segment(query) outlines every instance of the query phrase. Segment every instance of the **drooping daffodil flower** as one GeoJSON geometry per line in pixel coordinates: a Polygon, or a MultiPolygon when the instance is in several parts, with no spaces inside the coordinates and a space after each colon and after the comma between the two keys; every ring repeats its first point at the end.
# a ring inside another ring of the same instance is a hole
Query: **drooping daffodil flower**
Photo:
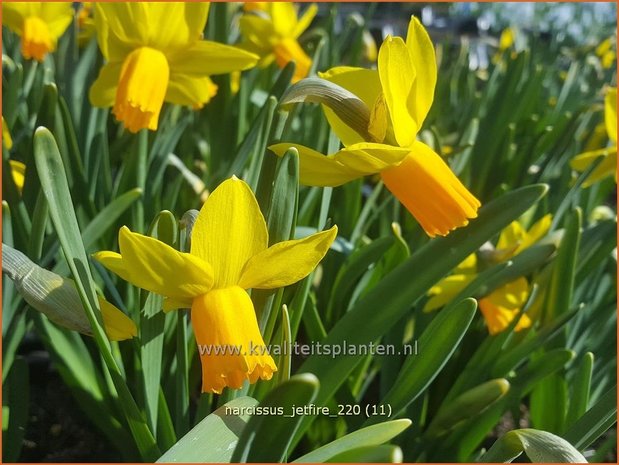
{"type": "Polygon", "coordinates": [[[72,22],[74,15],[74,10],[71,2],[2,2],[3,23],[21,37],[21,47],[22,55],[27,59],[33,59],[42,62],[47,54],[54,51],[58,40],[72,22]]]}
{"type": "Polygon", "coordinates": [[[273,145],[269,148],[278,156],[282,156],[292,145],[298,149],[300,160],[300,180],[303,184],[317,186],[337,186],[363,176],[379,173],[384,183],[418,221],[429,236],[446,235],[453,229],[468,224],[469,219],[476,217],[480,203],[457,178],[442,158],[427,145],[420,141],[416,137],[432,104],[437,77],[437,69],[433,45],[426,31],[419,21],[413,17],[410,22],[406,41],[399,37],[387,37],[379,49],[377,70],[349,67],[335,67],[320,76],[353,94],[368,110],[364,124],[354,128],[342,120],[331,108],[323,107],[330,125],[346,148],[326,156],[310,148],[287,142],[273,145]]]}
{"type": "MultiPolygon", "coordinates": [[[[528,298],[529,294],[529,284],[526,278],[521,277],[502,286],[479,300],[479,307],[491,335],[504,331],[518,314],[528,298]]],[[[502,231],[495,248],[492,252],[492,263],[498,263],[506,261],[517,255],[537,242],[548,232],[551,224],[551,216],[549,213],[536,222],[529,230],[525,230],[519,221],[514,221],[502,231]]],[[[430,297],[425,306],[423,311],[432,311],[444,306],[454,298],[469,284],[478,276],[478,260],[476,254],[471,254],[456,268],[455,273],[443,279],[430,289],[428,293],[430,297]]],[[[531,326],[532,322],[528,315],[524,314],[516,325],[515,332],[531,326]]]]}
{"type": "Polygon", "coordinates": [[[258,59],[256,55],[238,48],[201,39],[209,11],[209,3],[199,2],[146,3],[140,2],[96,3],[94,12],[99,46],[106,62],[90,90],[90,101],[96,107],[110,107],[117,120],[121,121],[129,131],[136,132],[144,128],[157,130],[159,115],[164,101],[200,109],[216,94],[217,87],[208,76],[246,69],[255,65],[258,59]]]}
{"type": "Polygon", "coordinates": [[[337,233],[337,226],[302,239],[280,242],[269,247],[266,223],[251,189],[245,182],[233,177],[214,190],[203,205],[192,230],[190,253],[182,253],[155,239],[132,232],[126,227],[121,228],[119,235],[120,254],[108,251],[96,253],[95,258],[120,277],[139,287],[164,296],[164,310],[191,308],[191,321],[199,348],[202,366],[202,391],[219,393],[227,386],[238,390],[246,380],[253,383],[260,379],[269,380],[277,368],[265,345],[260,333],[253,304],[246,290],[251,288],[266,289],[284,287],[305,278],[324,257],[337,233]]]}
{"type": "Polygon", "coordinates": [[[605,148],[586,152],[578,155],[571,160],[570,164],[573,169],[579,172],[585,171],[594,161],[600,157],[604,157],[600,164],[592,171],[583,183],[583,187],[588,187],[597,182],[614,175],[616,182],[617,176],[617,87],[607,89],[604,102],[606,131],[610,142],[609,146],[605,148]]]}
{"type": "Polygon", "coordinates": [[[595,48],[595,52],[596,56],[600,59],[600,63],[604,69],[608,69],[612,67],[615,62],[616,58],[616,53],[613,49],[613,37],[611,36],[604,40],[595,48]]]}
{"type": "Polygon", "coordinates": [[[298,38],[309,26],[316,14],[317,8],[315,4],[310,5],[299,19],[294,4],[290,2],[251,2],[244,5],[245,12],[239,21],[239,27],[242,39],[241,46],[247,50],[257,54],[261,57],[260,66],[265,67],[275,61],[280,68],[284,67],[291,61],[295,61],[296,67],[292,81],[295,82],[307,76],[312,62],[298,42],[298,38]]]}

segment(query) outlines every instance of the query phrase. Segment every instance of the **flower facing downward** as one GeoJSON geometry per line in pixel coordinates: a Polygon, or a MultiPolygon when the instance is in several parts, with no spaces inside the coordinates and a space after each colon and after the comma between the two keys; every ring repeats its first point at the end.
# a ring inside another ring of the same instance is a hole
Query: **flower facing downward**
{"type": "Polygon", "coordinates": [[[112,252],[99,252],[95,256],[103,265],[134,285],[164,296],[164,310],[191,308],[192,324],[199,348],[202,367],[202,391],[220,393],[225,386],[237,389],[246,381],[253,383],[260,379],[270,379],[277,368],[266,348],[260,332],[252,302],[245,290],[252,288],[269,289],[287,286],[304,278],[314,269],[327,252],[337,233],[337,227],[300,239],[281,242],[268,247],[268,235],[266,224],[252,191],[246,183],[234,177],[222,183],[207,199],[193,227],[190,253],[182,253],[155,239],[135,233],[124,227],[119,232],[120,254],[112,252]]]}
{"type": "Polygon", "coordinates": [[[242,37],[241,46],[247,50],[257,54],[261,57],[261,66],[267,66],[274,61],[282,68],[291,61],[295,61],[296,67],[293,82],[308,76],[312,61],[303,50],[296,39],[307,29],[317,12],[317,8],[315,4],[310,5],[298,20],[294,4],[287,2],[253,2],[246,3],[244,8],[246,12],[240,19],[239,26],[242,37]]]}
{"type": "Polygon", "coordinates": [[[350,127],[330,108],[323,106],[329,124],[346,147],[335,154],[325,156],[309,148],[289,143],[279,143],[269,148],[277,155],[282,156],[291,145],[297,147],[300,159],[300,179],[303,184],[323,186],[336,186],[366,175],[380,173],[385,185],[405,206],[418,221],[429,236],[446,235],[453,229],[468,224],[469,219],[476,217],[480,203],[462,184],[439,155],[416,137],[432,105],[437,76],[437,69],[433,46],[426,31],[416,17],[410,20],[406,42],[399,37],[387,37],[380,48],[378,55],[378,70],[347,67],[335,67],[320,76],[355,95],[368,108],[367,127],[350,127]]]}
{"type": "MultiPolygon", "coordinates": [[[[529,284],[526,278],[520,277],[493,291],[479,300],[479,307],[491,335],[504,331],[518,314],[529,297],[529,284]]],[[[551,223],[551,215],[547,214],[535,223],[527,232],[518,221],[514,221],[502,231],[495,248],[491,254],[491,261],[496,264],[510,259],[539,241],[549,230],[551,223]]],[[[429,293],[430,297],[423,310],[430,311],[440,308],[455,298],[469,284],[476,278],[478,270],[477,256],[473,253],[463,261],[456,269],[454,274],[443,279],[430,289],[429,293]]],[[[530,327],[532,323],[528,315],[524,313],[516,325],[515,332],[530,327]]]]}
{"type": "Polygon", "coordinates": [[[583,187],[588,187],[597,182],[614,175],[616,181],[617,171],[617,88],[610,87],[607,91],[605,97],[605,120],[606,132],[610,141],[609,146],[605,148],[586,152],[578,155],[571,160],[570,164],[572,168],[579,172],[585,171],[596,160],[600,157],[604,157],[600,164],[592,171],[583,183],[583,187]]]}
{"type": "Polygon", "coordinates": [[[198,2],[194,3],[175,2],[171,3],[120,2],[116,3],[95,3],[95,21],[99,46],[106,61],[91,89],[89,96],[93,105],[99,107],[113,107],[113,113],[132,133],[144,128],[156,130],[161,109],[164,102],[187,106],[197,109],[203,107],[217,93],[217,86],[210,80],[209,75],[223,74],[245,69],[255,65],[259,57],[242,49],[200,39],[210,10],[209,3],[198,2]]]}
{"type": "Polygon", "coordinates": [[[55,50],[57,41],[67,28],[73,19],[74,11],[70,2],[4,2],[2,6],[3,16],[3,22],[21,37],[22,56],[27,59],[34,59],[41,62],[47,54],[55,50]]]}

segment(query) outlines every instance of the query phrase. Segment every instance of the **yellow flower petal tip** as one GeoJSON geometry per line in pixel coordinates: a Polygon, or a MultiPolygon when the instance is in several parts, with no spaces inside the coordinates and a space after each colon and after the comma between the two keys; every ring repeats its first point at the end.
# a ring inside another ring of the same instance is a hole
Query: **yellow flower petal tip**
{"type": "Polygon", "coordinates": [[[159,51],[148,47],[141,47],[131,52],[126,58],[122,66],[113,112],[118,121],[122,121],[127,129],[133,133],[145,128],[156,131],[159,116],[165,97],[169,79],[170,69],[165,55],[159,51]],[[154,75],[158,79],[153,79],[154,75]]]}
{"type": "Polygon", "coordinates": [[[192,306],[191,317],[198,344],[202,369],[202,392],[221,393],[224,388],[240,389],[245,381],[255,383],[258,379],[269,380],[277,368],[272,358],[267,352],[267,348],[260,334],[252,302],[247,293],[237,286],[212,291],[205,295],[195,299],[192,306]]]}
{"type": "Polygon", "coordinates": [[[444,161],[426,145],[420,142],[415,142],[411,152],[400,165],[381,172],[381,176],[387,187],[400,201],[419,222],[426,233],[431,237],[438,235],[444,236],[454,229],[468,224],[469,219],[476,218],[478,209],[481,204],[478,199],[469,192],[453,173],[444,161]]]}
{"type": "Polygon", "coordinates": [[[98,299],[102,314],[105,330],[110,340],[117,341],[130,339],[137,336],[137,328],[134,322],[125,314],[113,305],[99,296],[98,299]]]}

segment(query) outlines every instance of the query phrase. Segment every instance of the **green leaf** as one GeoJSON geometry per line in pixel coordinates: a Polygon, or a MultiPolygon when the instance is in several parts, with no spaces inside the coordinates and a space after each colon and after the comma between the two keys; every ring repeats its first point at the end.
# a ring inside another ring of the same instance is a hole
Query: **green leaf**
{"type": "MultiPolygon", "coordinates": [[[[468,328],[475,314],[477,307],[477,302],[473,299],[466,299],[455,305],[450,305],[438,313],[421,335],[418,341],[419,354],[409,356],[405,362],[392,388],[383,398],[382,403],[391,405],[395,416],[404,409],[421,394],[440,372],[443,367],[457,348],[468,328]]],[[[373,421],[378,417],[371,417],[369,421],[373,421]]]]}
{"type": "Polygon", "coordinates": [[[594,357],[593,353],[587,352],[582,357],[576,371],[571,383],[571,392],[568,412],[566,419],[567,424],[570,425],[584,414],[588,408],[594,357]]]}
{"type": "MultiPolygon", "coordinates": [[[[471,253],[521,215],[547,192],[546,185],[534,185],[515,190],[496,199],[480,209],[478,218],[471,221],[467,227],[452,232],[449,236],[432,240],[385,277],[340,320],[331,330],[324,342],[335,345],[345,340],[350,344],[368,344],[385,334],[408,310],[413,303],[424,295],[437,282],[471,253]]],[[[332,359],[313,355],[300,367],[300,372],[308,372],[315,373],[319,376],[321,387],[316,403],[323,406],[333,395],[362,357],[349,356],[332,359]]],[[[312,421],[312,417],[305,417],[296,440],[312,421]]]]}
{"type": "Polygon", "coordinates": [[[330,463],[401,463],[403,455],[400,447],[393,445],[383,445],[379,446],[361,447],[343,452],[333,457],[326,462],[330,463]]]}
{"type": "Polygon", "coordinates": [[[367,447],[369,448],[383,444],[394,438],[411,425],[411,421],[407,419],[398,419],[369,426],[350,433],[304,455],[293,461],[292,463],[320,463],[330,461],[341,454],[345,452],[353,450],[359,447],[367,447]]]}
{"type": "Polygon", "coordinates": [[[92,278],[77,221],[62,160],[53,136],[46,128],[37,128],[34,138],[34,156],[43,191],[48,201],[50,215],[68,264],[77,286],[78,291],[90,323],[97,346],[109,371],[119,396],[119,401],[126,416],[130,428],[142,457],[147,460],[156,458],[159,454],[156,442],[130,392],[122,373],[111,352],[110,346],[102,326],[102,319],[95,292],[92,278]]]}
{"type": "Polygon", "coordinates": [[[3,385],[3,413],[4,411],[4,405],[8,406],[9,411],[8,418],[8,424],[6,430],[3,417],[3,425],[2,442],[4,446],[2,459],[4,463],[17,462],[19,458],[28,421],[29,390],[30,392],[28,364],[23,358],[17,357],[14,361],[5,382],[3,385]]]}
{"type": "Polygon", "coordinates": [[[594,405],[582,416],[568,428],[562,436],[580,450],[583,450],[591,445],[597,439],[617,422],[617,386],[615,385],[604,393],[598,402],[594,405]]]}
{"type": "Polygon", "coordinates": [[[251,397],[239,397],[227,403],[213,412],[196,425],[171,448],[157,460],[157,463],[219,463],[230,462],[234,448],[250,417],[250,413],[259,402],[251,397]]]}
{"type": "Polygon", "coordinates": [[[426,434],[429,436],[438,436],[447,432],[456,427],[460,422],[468,420],[478,415],[501,398],[508,392],[510,385],[506,379],[500,378],[483,383],[463,393],[452,401],[443,404],[429,426],[426,434]]]}
{"type": "Polygon", "coordinates": [[[587,463],[586,458],[566,440],[551,433],[533,429],[520,429],[508,432],[496,441],[490,449],[480,458],[479,462],[486,463],[507,462],[511,462],[524,452],[533,463],[539,462],[546,463],[587,463]]]}
{"type": "Polygon", "coordinates": [[[303,416],[296,413],[293,408],[306,406],[314,401],[319,388],[319,383],[314,375],[306,373],[292,377],[286,382],[273,389],[259,405],[269,413],[252,416],[242,434],[232,456],[231,462],[281,462],[286,460],[290,444],[303,416]],[[276,413],[272,413],[274,408],[276,413]]]}

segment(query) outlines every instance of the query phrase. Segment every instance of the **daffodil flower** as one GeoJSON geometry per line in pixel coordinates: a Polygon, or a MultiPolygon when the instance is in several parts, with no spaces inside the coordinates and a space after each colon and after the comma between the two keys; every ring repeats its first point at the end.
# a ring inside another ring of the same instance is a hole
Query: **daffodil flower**
{"type": "Polygon", "coordinates": [[[2,141],[3,147],[7,149],[7,150],[11,150],[13,143],[9,128],[3,116],[1,120],[2,122],[2,141]]]}
{"type": "Polygon", "coordinates": [[[600,60],[601,64],[604,69],[608,69],[612,67],[615,62],[616,58],[616,52],[612,49],[613,42],[613,38],[609,37],[600,43],[595,49],[595,53],[600,60]]]}
{"type": "Polygon", "coordinates": [[[202,367],[202,391],[220,393],[224,387],[239,388],[246,379],[252,384],[259,379],[270,379],[277,368],[272,358],[265,349],[252,302],[246,290],[252,288],[267,289],[283,287],[299,281],[310,273],[324,257],[337,233],[337,227],[297,240],[284,241],[268,247],[268,234],[266,224],[253,193],[246,183],[233,177],[216,188],[205,202],[193,227],[189,254],[180,252],[155,239],[132,232],[124,226],[119,233],[120,254],[108,251],[96,253],[95,258],[120,277],[139,287],[164,296],[164,309],[191,308],[191,319],[200,352],[202,367]]]}
{"type": "Polygon", "coordinates": [[[335,67],[320,76],[353,93],[370,109],[368,128],[351,128],[329,108],[323,107],[330,125],[346,148],[327,156],[309,148],[289,143],[279,143],[269,148],[281,157],[292,145],[298,149],[300,160],[300,181],[304,184],[318,186],[337,186],[363,176],[379,173],[384,183],[418,221],[429,236],[446,235],[453,229],[468,224],[468,219],[476,217],[480,203],[462,184],[439,155],[416,137],[432,104],[437,76],[434,48],[426,31],[415,17],[410,21],[406,42],[399,37],[388,37],[379,49],[378,70],[347,67],[335,67]]]}
{"type": "Polygon", "coordinates": [[[11,169],[11,174],[16,187],[20,195],[22,194],[25,178],[26,167],[25,164],[16,160],[9,160],[9,165],[11,169]]]}
{"type": "Polygon", "coordinates": [[[112,111],[131,133],[146,128],[156,131],[160,112],[164,101],[200,109],[216,94],[217,87],[208,76],[246,69],[256,64],[258,57],[242,49],[200,39],[209,11],[209,3],[150,3],[134,2],[100,3],[95,4],[95,20],[99,46],[106,62],[90,90],[90,101],[96,107],[113,107],[112,111]]]}
{"type": "Polygon", "coordinates": [[[275,61],[281,69],[290,61],[295,61],[296,67],[293,82],[308,76],[312,61],[303,50],[299,44],[297,39],[308,27],[316,14],[317,8],[315,4],[309,5],[299,20],[294,5],[290,2],[254,2],[245,4],[246,13],[239,19],[239,26],[242,38],[241,46],[261,57],[260,66],[265,67],[275,61]]]}
{"type": "MultiPolygon", "coordinates": [[[[529,285],[526,278],[521,277],[495,290],[479,300],[479,308],[484,318],[490,334],[494,335],[505,330],[517,315],[529,296],[529,285]]],[[[502,231],[496,246],[491,255],[491,261],[496,264],[510,259],[539,241],[549,230],[551,223],[551,214],[541,217],[527,232],[518,221],[514,221],[502,231]]],[[[424,311],[430,311],[440,308],[449,302],[476,278],[478,269],[477,256],[473,254],[468,257],[456,268],[455,273],[443,279],[429,290],[430,298],[424,307],[424,311]]],[[[515,328],[515,332],[530,327],[532,323],[528,315],[523,314],[515,328]]]]}
{"type": "Polygon", "coordinates": [[[22,55],[27,59],[33,59],[42,62],[47,54],[55,50],[57,42],[74,18],[74,12],[71,2],[2,2],[3,23],[21,37],[21,45],[22,55]]]}
{"type": "Polygon", "coordinates": [[[570,163],[571,167],[579,172],[585,171],[594,161],[600,157],[604,157],[601,163],[594,169],[583,183],[583,187],[588,187],[595,183],[608,177],[615,175],[615,182],[617,178],[617,87],[607,89],[605,97],[605,123],[607,135],[611,142],[610,146],[602,149],[590,151],[577,155],[570,163]]]}

